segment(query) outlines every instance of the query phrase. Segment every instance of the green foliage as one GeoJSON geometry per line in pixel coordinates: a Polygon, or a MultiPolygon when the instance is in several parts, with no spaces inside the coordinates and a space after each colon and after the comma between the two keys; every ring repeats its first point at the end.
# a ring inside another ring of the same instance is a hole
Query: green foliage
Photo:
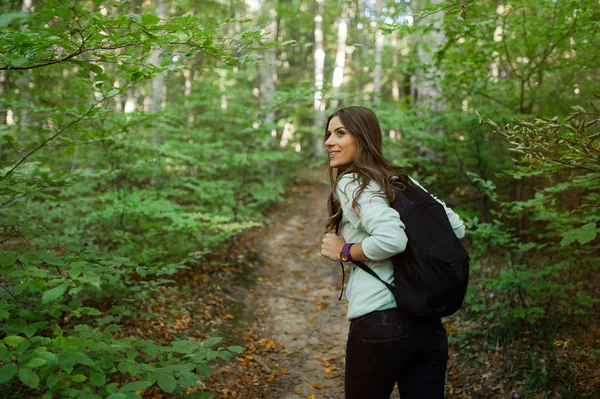
{"type": "MultiPolygon", "coordinates": [[[[490,119],[482,122],[504,136],[514,146],[513,151],[523,153],[530,161],[538,163],[547,161],[598,172],[597,161],[600,154],[600,133],[589,130],[600,121],[600,104],[591,98],[588,102],[589,111],[578,105],[572,107],[573,111],[568,117],[562,119],[555,117],[551,119],[545,118],[535,118],[531,121],[519,119],[514,121],[513,126],[508,126],[503,130],[490,119]]],[[[600,99],[600,95],[595,95],[596,99],[600,99]]]]}
{"type": "Polygon", "coordinates": [[[469,222],[475,258],[485,258],[496,252],[493,267],[477,270],[482,279],[481,291],[471,285],[467,309],[488,319],[500,335],[513,337],[524,331],[532,332],[545,344],[531,349],[527,356],[531,364],[523,383],[525,392],[547,391],[551,386],[551,379],[566,372],[563,366],[543,361],[548,351],[552,353],[554,335],[561,325],[580,316],[585,316],[598,302],[591,285],[585,281],[591,281],[598,269],[597,254],[600,249],[598,238],[600,174],[595,169],[593,158],[596,157],[597,134],[589,129],[588,119],[591,115],[596,122],[598,116],[578,106],[574,113],[563,119],[557,117],[530,121],[518,120],[501,128],[490,120],[482,122],[510,141],[514,151],[526,153],[507,174],[517,181],[529,181],[534,187],[534,194],[520,200],[500,199],[493,181],[483,179],[475,174],[469,174],[473,183],[493,206],[488,211],[489,222],[473,217],[469,222]]]}
{"type": "Polygon", "coordinates": [[[131,13],[129,2],[45,2],[30,13],[9,12],[0,16],[0,68],[10,81],[21,82],[29,88],[26,93],[7,85],[0,102],[17,116],[19,124],[0,124],[0,276],[0,393],[25,393],[27,389],[38,389],[48,397],[125,398],[141,397],[137,392],[156,385],[165,392],[180,396],[210,374],[210,363],[241,353],[242,347],[216,348],[221,338],[213,337],[204,341],[176,340],[166,345],[135,337],[125,337],[117,324],[124,318],[150,317],[139,305],[154,303],[160,289],[171,284],[173,275],[183,268],[206,267],[206,257],[218,248],[232,245],[237,234],[261,224],[265,208],[282,198],[284,185],[294,178],[298,157],[292,149],[280,149],[265,126],[255,124],[254,104],[235,100],[232,86],[227,94],[211,83],[255,58],[252,43],[260,37],[260,30],[252,26],[225,40],[222,32],[232,20],[207,20],[188,13],[163,20],[149,13],[131,13]],[[173,90],[165,110],[157,114],[115,111],[115,107],[136,96],[149,97],[146,83],[160,75],[167,81],[178,79],[183,69],[199,68],[198,60],[206,65],[205,75],[195,80],[193,94],[185,96],[173,90]],[[228,111],[213,99],[224,95],[232,97],[228,111]],[[147,62],[150,55],[159,52],[159,63],[147,62]]]}
{"type": "MultiPolygon", "coordinates": [[[[200,377],[196,373],[206,377],[210,375],[209,362],[219,359],[228,360],[235,353],[240,353],[240,347],[212,349],[221,339],[213,338],[201,342],[187,341],[173,341],[169,346],[160,346],[149,340],[130,338],[116,339],[113,334],[120,329],[114,324],[103,329],[91,327],[83,323],[77,324],[69,331],[65,331],[58,326],[56,317],[53,321],[27,324],[28,317],[34,318],[34,312],[21,312],[21,317],[8,320],[11,325],[3,327],[3,333],[20,335],[7,335],[0,344],[0,361],[5,363],[1,368],[2,384],[17,380],[31,388],[49,389],[62,397],[77,397],[85,394],[97,397],[109,397],[116,394],[120,397],[127,398],[142,397],[134,392],[146,389],[156,383],[163,391],[183,393],[186,387],[195,386],[200,377]],[[109,382],[117,377],[122,380],[123,375],[136,380],[123,385],[109,382]]],[[[28,309],[34,305],[25,304],[28,309]]],[[[19,310],[9,309],[15,313],[19,310]]]]}

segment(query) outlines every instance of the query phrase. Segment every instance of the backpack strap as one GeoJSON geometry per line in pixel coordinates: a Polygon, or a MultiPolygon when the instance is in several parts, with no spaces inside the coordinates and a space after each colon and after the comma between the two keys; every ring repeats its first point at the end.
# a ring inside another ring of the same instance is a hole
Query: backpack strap
{"type": "Polygon", "coordinates": [[[393,293],[394,291],[394,286],[393,286],[380,278],[372,269],[362,262],[360,261],[355,261],[351,262],[353,263],[366,272],[380,281],[393,293]]]}
{"type": "MultiPolygon", "coordinates": [[[[340,262],[340,266],[342,270],[342,278],[340,294],[338,300],[341,301],[343,295],[345,276],[345,269],[343,263],[344,262],[340,262]]],[[[338,235],[339,226],[336,226],[336,230],[335,231],[336,235],[338,235]]]]}

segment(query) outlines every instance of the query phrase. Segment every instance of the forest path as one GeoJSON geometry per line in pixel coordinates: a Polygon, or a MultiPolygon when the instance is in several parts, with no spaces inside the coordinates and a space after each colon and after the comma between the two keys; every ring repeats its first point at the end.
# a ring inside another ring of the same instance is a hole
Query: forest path
{"type": "Polygon", "coordinates": [[[288,207],[279,211],[274,216],[276,220],[268,229],[258,248],[265,265],[258,279],[256,289],[256,301],[261,310],[259,323],[270,328],[269,332],[281,348],[277,356],[272,356],[271,361],[279,364],[279,374],[263,397],[271,399],[295,399],[303,397],[328,398],[343,398],[344,349],[348,328],[346,300],[338,301],[341,284],[341,270],[338,263],[331,262],[320,255],[320,241],[324,232],[324,223],[327,217],[326,200],[331,186],[322,183],[323,175],[313,172],[304,183],[292,188],[296,196],[288,207]]]}

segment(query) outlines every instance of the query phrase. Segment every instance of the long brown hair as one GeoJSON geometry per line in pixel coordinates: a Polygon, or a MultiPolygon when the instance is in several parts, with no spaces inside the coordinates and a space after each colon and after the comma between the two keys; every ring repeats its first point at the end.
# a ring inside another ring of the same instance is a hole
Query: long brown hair
{"type": "Polygon", "coordinates": [[[357,143],[357,151],[353,164],[342,170],[329,167],[329,176],[332,188],[328,201],[328,208],[329,216],[326,226],[326,231],[337,231],[342,219],[342,209],[336,193],[336,187],[341,177],[346,174],[354,174],[359,186],[353,195],[354,199],[351,207],[360,213],[360,207],[357,203],[357,199],[371,181],[375,181],[381,189],[381,194],[390,202],[395,199],[395,189],[401,189],[407,184],[411,184],[409,178],[402,168],[385,159],[382,152],[382,135],[379,121],[371,109],[359,106],[350,106],[338,110],[331,114],[327,120],[324,139],[327,140],[329,123],[333,117],[338,117],[346,130],[350,133],[357,143]]]}

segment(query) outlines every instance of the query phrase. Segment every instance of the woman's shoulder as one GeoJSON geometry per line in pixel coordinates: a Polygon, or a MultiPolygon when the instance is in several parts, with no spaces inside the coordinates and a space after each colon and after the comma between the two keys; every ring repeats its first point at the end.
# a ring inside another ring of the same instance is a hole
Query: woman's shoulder
{"type": "MultiPolygon", "coordinates": [[[[349,196],[354,196],[361,185],[362,181],[359,174],[355,172],[351,173],[347,173],[340,177],[337,184],[337,189],[342,192],[349,196]]],[[[374,179],[370,179],[369,183],[364,187],[363,193],[368,194],[378,194],[382,192],[381,188],[374,179]]]]}

